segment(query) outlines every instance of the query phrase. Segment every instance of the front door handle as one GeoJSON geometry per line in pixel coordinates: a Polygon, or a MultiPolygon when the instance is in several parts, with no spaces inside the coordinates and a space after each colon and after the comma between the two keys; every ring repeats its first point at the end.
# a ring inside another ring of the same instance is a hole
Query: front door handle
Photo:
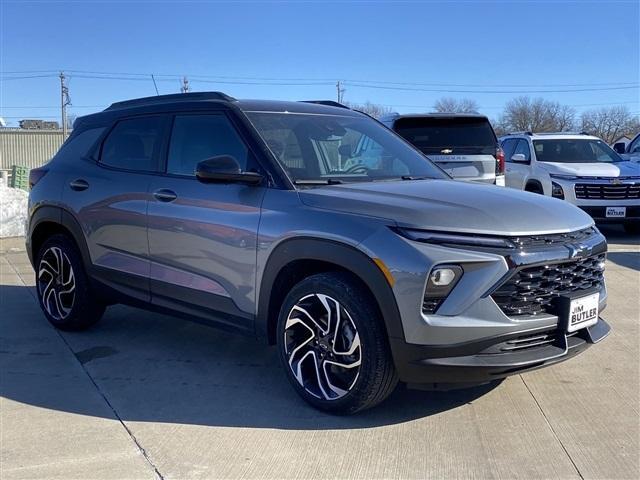
{"type": "Polygon", "coordinates": [[[170,202],[174,201],[177,197],[177,194],[171,190],[167,189],[159,189],[153,193],[153,196],[158,200],[162,202],[170,202]]]}
{"type": "Polygon", "coordinates": [[[81,191],[86,190],[89,186],[88,182],[82,179],[77,179],[73,181],[71,181],[69,185],[72,190],[77,191],[81,191]]]}

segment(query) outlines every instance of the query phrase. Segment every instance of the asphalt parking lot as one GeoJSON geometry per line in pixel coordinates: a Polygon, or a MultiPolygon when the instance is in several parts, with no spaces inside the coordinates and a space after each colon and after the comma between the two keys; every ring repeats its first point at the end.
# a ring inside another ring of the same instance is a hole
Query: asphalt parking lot
{"type": "Polygon", "coordinates": [[[640,239],[615,228],[602,229],[611,242],[607,273],[609,305],[602,315],[614,328],[609,338],[575,359],[550,368],[509,378],[499,385],[454,392],[420,392],[400,389],[380,407],[354,417],[333,417],[314,411],[295,395],[278,366],[275,351],[256,342],[195,324],[123,306],[110,307],[101,323],[85,333],[64,333],[53,330],[39,310],[33,292],[34,277],[21,239],[2,240],[0,250],[0,478],[351,478],[639,478],[639,401],[640,239]]]}

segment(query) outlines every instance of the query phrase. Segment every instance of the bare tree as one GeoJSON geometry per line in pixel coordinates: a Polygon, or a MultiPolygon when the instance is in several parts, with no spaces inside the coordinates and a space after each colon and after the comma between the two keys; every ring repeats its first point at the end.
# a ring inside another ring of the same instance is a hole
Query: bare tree
{"type": "Polygon", "coordinates": [[[582,130],[601,138],[606,142],[610,144],[623,135],[635,135],[640,129],[640,122],[638,117],[632,115],[626,106],[614,106],[586,111],[581,115],[581,122],[582,130]]]}
{"type": "Polygon", "coordinates": [[[450,97],[445,97],[437,100],[434,105],[435,111],[441,113],[478,113],[479,108],[477,103],[475,100],[467,98],[457,99],[450,97]]]}
{"type": "Polygon", "coordinates": [[[575,115],[575,111],[572,107],[555,102],[539,98],[532,99],[526,96],[522,96],[511,100],[506,104],[504,112],[498,123],[507,131],[525,131],[540,132],[567,131],[572,129],[574,125],[575,115]]]}
{"type": "Polygon", "coordinates": [[[359,104],[350,102],[344,102],[347,107],[357,110],[367,114],[375,118],[379,118],[387,114],[391,113],[394,109],[381,105],[372,103],[368,101],[363,104],[359,104]]]}

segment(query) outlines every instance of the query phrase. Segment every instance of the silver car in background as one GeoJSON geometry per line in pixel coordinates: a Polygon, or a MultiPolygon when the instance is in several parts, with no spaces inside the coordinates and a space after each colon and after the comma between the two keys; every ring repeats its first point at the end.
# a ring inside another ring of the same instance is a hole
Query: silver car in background
{"type": "Polygon", "coordinates": [[[479,114],[430,113],[426,114],[400,114],[394,113],[381,118],[381,122],[393,130],[412,144],[456,180],[469,181],[504,186],[504,156],[494,131],[487,117],[479,114]]]}

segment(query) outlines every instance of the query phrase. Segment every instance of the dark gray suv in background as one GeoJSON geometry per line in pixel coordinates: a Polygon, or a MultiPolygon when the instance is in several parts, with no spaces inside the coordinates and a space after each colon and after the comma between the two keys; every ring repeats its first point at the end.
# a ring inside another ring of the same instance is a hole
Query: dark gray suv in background
{"type": "Polygon", "coordinates": [[[160,96],[116,103],[102,112],[77,119],[72,135],[49,164],[31,171],[30,215],[27,246],[36,274],[38,296],[47,319],[59,329],[82,329],[98,321],[108,304],[120,302],[194,319],[276,343],[287,376],[300,395],[316,407],[336,413],[351,413],[376,405],[391,393],[398,382],[444,387],[483,383],[567,359],[606,336],[610,328],[599,316],[607,297],[603,276],[606,242],[588,215],[563,201],[514,190],[455,182],[406,141],[368,116],[325,102],[289,102],[237,100],[218,92],[160,96]]]}

